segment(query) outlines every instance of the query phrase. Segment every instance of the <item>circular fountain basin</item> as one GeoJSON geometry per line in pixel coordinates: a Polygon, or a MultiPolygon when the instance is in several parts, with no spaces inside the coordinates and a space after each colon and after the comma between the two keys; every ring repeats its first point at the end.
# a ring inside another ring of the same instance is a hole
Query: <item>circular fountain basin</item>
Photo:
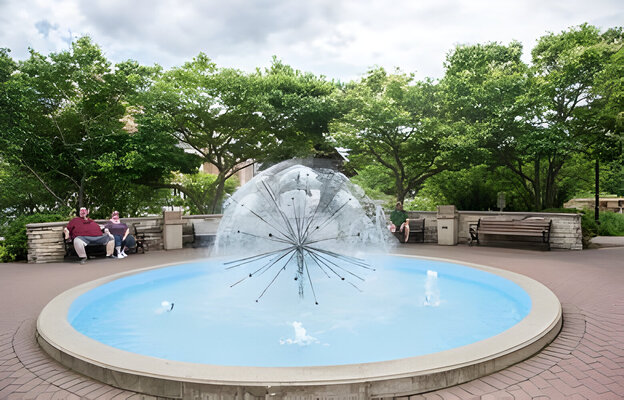
{"type": "Polygon", "coordinates": [[[370,259],[377,271],[358,271],[357,288],[335,279],[313,277],[314,291],[309,286],[301,298],[291,273],[280,274],[271,290],[264,291],[277,271],[230,286],[247,275],[247,270],[226,270],[218,260],[152,268],[117,275],[90,282],[63,293],[47,305],[38,319],[38,336],[41,346],[58,361],[84,374],[119,387],[158,396],[182,398],[213,394],[251,397],[306,395],[345,397],[359,396],[370,397],[402,396],[453,385],[499,370],[533,355],[552,340],[561,326],[561,308],[556,296],[541,284],[519,274],[477,265],[467,266],[444,260],[409,257],[385,256],[370,259]]]}

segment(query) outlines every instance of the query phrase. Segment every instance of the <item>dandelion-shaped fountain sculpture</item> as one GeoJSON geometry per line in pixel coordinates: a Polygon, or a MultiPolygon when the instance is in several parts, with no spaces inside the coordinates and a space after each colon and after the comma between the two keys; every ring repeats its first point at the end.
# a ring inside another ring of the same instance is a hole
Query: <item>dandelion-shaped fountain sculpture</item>
{"type": "Polygon", "coordinates": [[[389,235],[385,226],[383,211],[366,197],[361,189],[342,174],[330,169],[309,168],[294,161],[286,161],[270,168],[257,176],[241,188],[228,200],[219,228],[216,246],[219,255],[236,255],[240,258],[224,263],[228,269],[247,268],[248,272],[231,286],[237,285],[249,278],[261,276],[272,271],[265,287],[256,300],[261,299],[282,273],[290,269],[294,269],[294,279],[298,281],[299,295],[303,297],[305,288],[308,284],[317,305],[318,301],[313,282],[313,275],[319,274],[328,278],[335,277],[359,289],[354,281],[363,280],[362,272],[375,270],[361,255],[365,252],[383,250],[387,245],[389,235]]]}

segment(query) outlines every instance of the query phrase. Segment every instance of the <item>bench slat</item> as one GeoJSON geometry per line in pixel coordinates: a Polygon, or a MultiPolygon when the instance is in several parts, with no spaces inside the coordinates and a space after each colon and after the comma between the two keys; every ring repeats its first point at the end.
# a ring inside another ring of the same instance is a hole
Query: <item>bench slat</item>
{"type": "Polygon", "coordinates": [[[547,230],[549,229],[546,227],[528,227],[506,226],[484,226],[479,228],[481,229],[479,230],[490,230],[511,231],[515,231],[513,230],[522,231],[532,231],[537,232],[547,230]]]}
{"type": "Polygon", "coordinates": [[[534,232],[512,231],[500,231],[480,230],[479,233],[484,234],[508,235],[530,236],[542,237],[541,236],[547,231],[534,232]]]}
{"type": "Polygon", "coordinates": [[[496,226],[503,225],[524,226],[550,226],[548,225],[550,224],[541,222],[537,223],[533,222],[527,222],[521,223],[517,221],[503,221],[499,222],[491,221],[483,222],[482,220],[481,225],[489,225],[496,226]]]}

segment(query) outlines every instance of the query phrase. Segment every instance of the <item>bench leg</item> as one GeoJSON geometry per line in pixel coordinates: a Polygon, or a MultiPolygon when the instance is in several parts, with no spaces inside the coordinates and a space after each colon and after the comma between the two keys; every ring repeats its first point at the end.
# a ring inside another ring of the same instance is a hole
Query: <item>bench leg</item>
{"type": "Polygon", "coordinates": [[[473,242],[476,241],[478,245],[479,243],[478,234],[475,228],[469,228],[469,239],[468,243],[470,247],[471,246],[475,243],[473,242]]]}
{"type": "Polygon", "coordinates": [[[543,232],[542,235],[543,242],[546,243],[547,249],[549,251],[551,250],[549,237],[550,235],[548,234],[547,236],[546,232],[543,232]]]}

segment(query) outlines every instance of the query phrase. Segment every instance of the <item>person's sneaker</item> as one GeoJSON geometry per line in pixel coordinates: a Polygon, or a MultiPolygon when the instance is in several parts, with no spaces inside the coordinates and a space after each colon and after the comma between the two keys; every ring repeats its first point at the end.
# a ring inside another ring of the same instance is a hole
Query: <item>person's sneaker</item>
{"type": "Polygon", "coordinates": [[[106,258],[116,259],[117,257],[115,255],[111,254],[112,255],[107,255],[106,258]]]}
{"type": "Polygon", "coordinates": [[[126,255],[125,251],[122,250],[120,254],[120,256],[124,258],[127,257],[127,253],[126,255]]]}
{"type": "Polygon", "coordinates": [[[119,254],[118,254],[116,258],[121,259],[125,258],[124,257],[121,253],[119,254]]]}
{"type": "Polygon", "coordinates": [[[80,261],[79,261],[81,265],[86,264],[87,260],[87,258],[80,258],[80,261]]]}

